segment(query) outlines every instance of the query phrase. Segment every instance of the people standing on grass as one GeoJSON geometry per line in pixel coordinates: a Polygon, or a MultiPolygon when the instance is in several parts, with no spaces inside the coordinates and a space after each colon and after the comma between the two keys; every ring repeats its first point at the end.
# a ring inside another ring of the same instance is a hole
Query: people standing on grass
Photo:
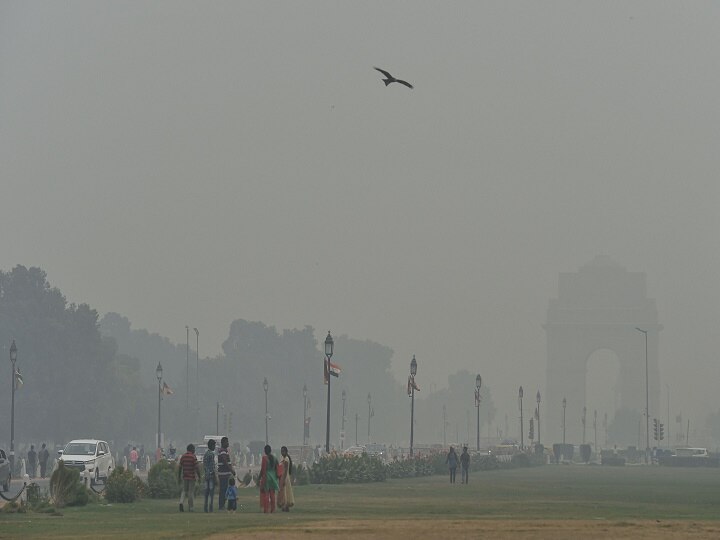
{"type": "Polygon", "coordinates": [[[461,469],[461,483],[465,484],[469,484],[469,475],[470,457],[468,451],[468,447],[464,446],[460,457],[461,469]]]}
{"type": "Polygon", "coordinates": [[[226,490],[225,497],[227,501],[228,506],[227,510],[233,513],[237,510],[237,488],[235,485],[235,477],[230,477],[228,481],[228,486],[226,490]]]}
{"type": "Polygon", "coordinates": [[[204,512],[213,512],[213,501],[215,488],[218,482],[215,451],[216,443],[214,439],[210,439],[207,444],[208,448],[203,457],[204,472],[205,478],[205,491],[204,512]]]}
{"type": "Polygon", "coordinates": [[[49,452],[46,447],[46,443],[42,443],[40,453],[39,451],[38,457],[40,468],[40,476],[44,479],[46,475],[47,468],[47,464],[49,457],[49,452]]]}
{"type": "Polygon", "coordinates": [[[278,507],[285,512],[289,512],[289,510],[294,504],[294,497],[292,485],[293,463],[286,446],[281,446],[281,452],[282,474],[279,480],[278,507]]]}
{"type": "Polygon", "coordinates": [[[217,457],[218,464],[219,494],[219,500],[218,509],[222,510],[225,508],[226,492],[228,488],[228,482],[231,476],[235,477],[235,472],[231,462],[229,451],[229,441],[227,436],[221,438],[220,448],[217,457]]]}
{"type": "Polygon", "coordinates": [[[178,480],[182,482],[182,488],[179,505],[179,511],[183,513],[185,499],[187,498],[189,512],[193,512],[195,486],[195,482],[200,480],[200,469],[199,464],[195,455],[195,448],[193,444],[187,445],[187,452],[181,456],[178,469],[178,480]]]}
{"type": "Polygon", "coordinates": [[[31,444],[30,449],[27,453],[28,467],[27,471],[30,478],[35,478],[36,474],[37,464],[37,453],[34,448],[34,445],[31,444]]]}
{"type": "Polygon", "coordinates": [[[131,469],[132,471],[136,471],[138,469],[138,465],[139,455],[136,447],[134,445],[131,450],[129,455],[130,459],[131,469]]]}
{"type": "Polygon", "coordinates": [[[264,446],[264,454],[261,461],[261,468],[259,477],[260,497],[260,504],[264,513],[273,513],[275,509],[275,497],[279,487],[277,472],[278,460],[272,455],[270,445],[264,446]]]}
{"type": "Polygon", "coordinates": [[[458,462],[458,457],[453,447],[450,445],[449,451],[446,458],[446,464],[448,464],[450,475],[450,483],[453,484],[455,483],[456,474],[456,470],[458,462]]]}

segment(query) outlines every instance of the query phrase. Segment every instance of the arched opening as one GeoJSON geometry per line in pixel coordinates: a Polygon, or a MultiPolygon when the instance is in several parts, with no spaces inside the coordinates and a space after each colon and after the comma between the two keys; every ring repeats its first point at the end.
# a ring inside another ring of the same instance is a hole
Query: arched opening
{"type": "Polygon", "coordinates": [[[587,358],[585,389],[587,413],[586,420],[586,442],[595,443],[595,411],[597,411],[597,447],[606,447],[607,425],[613,422],[616,413],[622,406],[619,380],[620,362],[618,355],[610,349],[598,349],[587,358]]]}

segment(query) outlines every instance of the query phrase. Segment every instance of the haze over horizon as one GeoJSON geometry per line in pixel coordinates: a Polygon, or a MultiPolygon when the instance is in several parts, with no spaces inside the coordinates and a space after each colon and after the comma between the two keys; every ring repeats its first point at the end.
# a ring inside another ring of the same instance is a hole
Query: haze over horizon
{"type": "Polygon", "coordinates": [[[513,411],[518,384],[544,391],[546,359],[545,321],[549,300],[556,297],[559,272],[573,272],[603,252],[630,271],[647,273],[648,297],[657,300],[660,323],[660,391],[671,385],[673,412],[682,410],[703,422],[705,412],[719,410],[720,290],[720,187],[718,182],[720,130],[720,4],[708,2],[659,5],[653,2],[438,2],[418,6],[416,2],[159,2],[141,3],[5,1],[0,6],[0,182],[5,201],[0,216],[0,267],[7,270],[18,264],[41,267],[71,301],[128,316],[132,324],[184,344],[186,325],[200,329],[200,356],[216,356],[233,319],[257,320],[281,329],[313,325],[320,341],[326,332],[375,341],[395,350],[393,367],[399,381],[406,377],[411,356],[417,354],[420,387],[446,387],[448,374],[461,369],[482,373],[502,413],[513,411]],[[416,86],[383,85],[375,65],[416,86]]]}

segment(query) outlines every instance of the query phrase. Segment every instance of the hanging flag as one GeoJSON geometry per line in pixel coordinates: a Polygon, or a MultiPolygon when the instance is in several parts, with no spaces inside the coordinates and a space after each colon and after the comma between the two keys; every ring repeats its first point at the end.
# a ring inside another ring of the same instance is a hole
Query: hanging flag
{"type": "Polygon", "coordinates": [[[163,383],[161,393],[164,395],[173,395],[174,393],[172,389],[168,386],[166,382],[163,381],[163,383]]]}
{"type": "Polygon", "coordinates": [[[340,366],[329,361],[329,360],[325,359],[324,364],[324,384],[328,385],[328,373],[335,377],[339,377],[341,370],[340,366]]]}
{"type": "Polygon", "coordinates": [[[408,379],[408,385],[407,390],[408,388],[408,396],[412,396],[412,392],[413,388],[416,391],[420,391],[420,390],[419,386],[415,383],[414,378],[411,374],[408,379]]]}
{"type": "Polygon", "coordinates": [[[19,368],[16,368],[15,373],[15,388],[16,390],[21,389],[24,384],[23,378],[20,372],[19,368]]]}

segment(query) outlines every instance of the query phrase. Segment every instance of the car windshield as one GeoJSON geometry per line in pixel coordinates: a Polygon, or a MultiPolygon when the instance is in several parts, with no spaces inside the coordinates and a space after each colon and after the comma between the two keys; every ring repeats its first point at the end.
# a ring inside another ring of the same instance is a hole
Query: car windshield
{"type": "Polygon", "coordinates": [[[68,455],[95,455],[96,447],[96,443],[69,443],[65,448],[63,454],[68,455]]]}

